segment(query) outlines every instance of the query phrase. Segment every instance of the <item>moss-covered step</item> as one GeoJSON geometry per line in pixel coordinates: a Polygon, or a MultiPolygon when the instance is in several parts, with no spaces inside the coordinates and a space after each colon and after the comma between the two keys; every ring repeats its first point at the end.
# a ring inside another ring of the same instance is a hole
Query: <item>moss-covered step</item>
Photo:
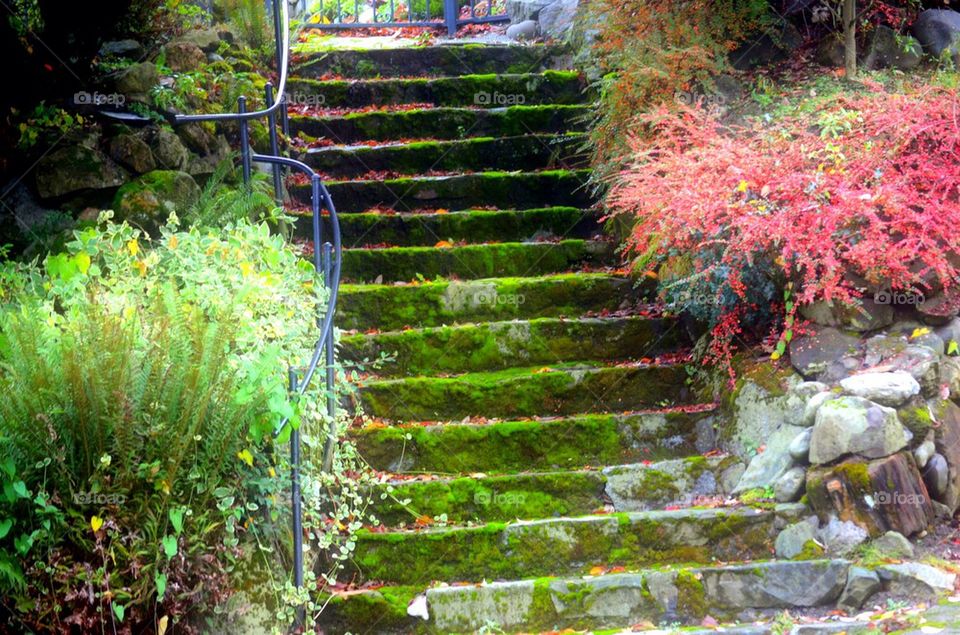
{"type": "Polygon", "coordinates": [[[388,284],[362,285],[346,284],[342,286],[338,309],[338,326],[345,329],[365,329],[397,330],[407,327],[428,327],[459,323],[547,317],[576,317],[589,312],[612,311],[637,300],[645,289],[636,287],[632,280],[624,276],[601,273],[566,273],[558,275],[449,281],[444,280],[397,286],[388,284]]]}
{"type": "Polygon", "coordinates": [[[580,72],[547,70],[541,73],[460,75],[455,77],[319,81],[299,78],[289,79],[287,86],[292,103],[315,103],[328,108],[360,108],[390,104],[430,104],[438,106],[472,106],[492,108],[514,105],[561,104],[580,104],[589,102],[592,98],[586,94],[587,85],[580,72]]]}
{"type": "MultiPolygon", "coordinates": [[[[381,207],[403,212],[421,209],[467,210],[478,207],[508,209],[537,208],[563,206],[589,209],[595,202],[588,189],[589,170],[547,170],[539,172],[484,172],[454,176],[414,177],[383,180],[339,181],[328,182],[327,187],[339,213],[358,213],[381,207]]],[[[294,185],[290,189],[293,196],[304,206],[309,206],[311,193],[309,185],[294,185]]]]}
{"type": "Polygon", "coordinates": [[[457,420],[469,416],[512,418],[530,416],[578,414],[599,411],[616,412],[683,403],[692,397],[686,384],[687,372],[681,364],[603,366],[594,364],[580,363],[537,368],[516,368],[497,372],[472,373],[451,377],[413,377],[400,379],[368,380],[359,390],[364,412],[372,416],[408,421],[436,421],[457,420]]]}
{"type": "Polygon", "coordinates": [[[326,138],[341,144],[370,140],[384,141],[409,139],[415,130],[420,137],[438,139],[458,139],[480,136],[510,136],[572,132],[584,132],[593,113],[592,106],[575,104],[568,105],[547,104],[531,106],[511,106],[493,109],[470,107],[444,107],[407,110],[384,110],[350,113],[345,115],[319,117],[294,115],[289,118],[293,136],[301,132],[313,138],[326,138]]]}
{"type": "MultiPolygon", "coordinates": [[[[444,213],[403,213],[385,214],[374,212],[340,215],[339,219],[345,246],[349,248],[373,244],[378,245],[387,244],[397,246],[432,246],[441,241],[451,242],[468,241],[475,243],[505,241],[528,241],[542,237],[588,238],[599,233],[599,211],[567,207],[555,207],[527,210],[474,210],[444,213]]],[[[308,215],[297,216],[295,227],[296,236],[309,239],[312,235],[312,218],[308,215]]],[[[329,229],[325,228],[325,235],[329,236],[329,229]]]]}
{"type": "Polygon", "coordinates": [[[616,414],[596,414],[515,421],[500,421],[478,424],[453,423],[425,426],[370,427],[351,430],[349,434],[361,454],[375,469],[396,472],[474,473],[479,472],[507,473],[528,470],[552,470],[680,458],[713,449],[715,414],[710,408],[690,412],[674,410],[616,414]]]}
{"type": "Polygon", "coordinates": [[[475,474],[458,478],[428,478],[415,481],[401,481],[384,484],[377,494],[387,493],[386,500],[374,495],[373,513],[385,526],[403,526],[425,516],[436,518],[444,516],[451,522],[483,521],[487,522],[588,515],[603,509],[606,502],[610,500],[614,511],[644,511],[666,506],[691,506],[726,493],[720,484],[725,470],[740,463],[735,457],[692,457],[653,463],[612,466],[603,469],[521,473],[508,475],[475,474]]]}
{"type": "MultiPolygon", "coordinates": [[[[338,632],[418,633],[474,633],[493,623],[509,632],[555,632],[566,628],[597,633],[629,633],[636,629],[618,630],[626,624],[647,623],[698,625],[707,615],[727,621],[746,611],[770,619],[784,611],[834,607],[844,586],[851,563],[842,559],[801,561],[771,561],[713,566],[672,566],[640,569],[636,571],[567,578],[546,577],[458,586],[433,586],[423,591],[414,586],[390,587],[333,598],[321,621],[325,626],[340,625],[338,632]],[[420,594],[425,595],[428,620],[407,616],[406,608],[420,594]]],[[[855,622],[833,623],[834,630],[806,630],[802,633],[865,633],[877,631],[868,624],[855,622]]],[[[732,627],[722,630],[741,635],[768,635],[773,631],[766,626],[732,627]]],[[[699,635],[717,630],[688,629],[699,635]]],[[[670,632],[687,633],[687,628],[670,632]]]]}
{"type": "Polygon", "coordinates": [[[447,247],[403,247],[343,249],[343,276],[346,281],[413,281],[421,278],[452,277],[467,279],[478,279],[502,276],[535,276],[566,271],[585,265],[612,265],[616,263],[615,247],[611,242],[574,239],[556,242],[496,243],[447,247]]]}
{"type": "MultiPolygon", "coordinates": [[[[563,68],[568,59],[562,46],[543,44],[528,46],[493,44],[444,44],[421,47],[335,49],[301,54],[291,69],[291,74],[298,77],[317,78],[329,75],[338,75],[353,78],[432,76],[452,76],[476,73],[526,73],[563,68]]],[[[440,10],[438,1],[433,8],[440,10]]]]}
{"type": "Polygon", "coordinates": [[[357,178],[373,171],[388,171],[400,174],[420,174],[433,170],[445,172],[458,171],[503,170],[566,169],[587,167],[588,159],[584,151],[584,134],[545,135],[528,134],[523,136],[505,137],[478,137],[460,140],[428,140],[372,145],[333,146],[309,150],[301,159],[316,170],[333,178],[357,178]]]}
{"type": "Polygon", "coordinates": [[[426,584],[434,580],[478,582],[484,580],[587,573],[594,566],[615,566],[636,567],[674,563],[750,560],[770,557],[773,543],[783,523],[798,520],[807,508],[801,505],[784,505],[774,511],[745,508],[637,512],[488,524],[477,526],[377,533],[363,530],[357,536],[352,565],[362,579],[402,585],[426,584]]]}
{"type": "Polygon", "coordinates": [[[434,327],[348,336],[341,338],[340,349],[342,359],[359,363],[380,360],[374,371],[380,376],[403,376],[469,372],[503,369],[521,365],[548,364],[581,360],[612,360],[654,356],[690,343],[679,322],[672,319],[633,317],[572,319],[542,318],[526,321],[493,322],[445,327],[434,327]]]}

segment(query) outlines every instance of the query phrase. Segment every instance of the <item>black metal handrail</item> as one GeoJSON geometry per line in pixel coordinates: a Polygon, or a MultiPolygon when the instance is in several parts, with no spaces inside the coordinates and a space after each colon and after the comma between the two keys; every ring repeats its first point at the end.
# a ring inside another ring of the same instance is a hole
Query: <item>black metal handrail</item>
{"type": "MultiPolygon", "coordinates": [[[[320,333],[307,366],[300,370],[293,368],[288,371],[289,391],[292,400],[304,396],[323,361],[325,367],[327,416],[331,420],[323,455],[323,468],[328,471],[332,468],[336,414],[334,321],[341,277],[342,247],[338,216],[329,192],[316,172],[302,161],[280,156],[277,128],[279,113],[285,134],[287,130],[287,107],[285,95],[290,53],[289,14],[286,0],[272,0],[275,33],[279,99],[274,100],[273,85],[268,83],[265,90],[266,109],[247,112],[245,96],[238,98],[238,113],[175,115],[173,124],[207,121],[235,121],[239,123],[243,176],[245,184],[250,183],[253,162],[272,165],[275,198],[282,203],[282,167],[298,170],[310,177],[314,252],[313,263],[316,271],[322,275],[324,284],[329,294],[324,316],[316,318],[320,333]],[[250,153],[248,121],[267,117],[270,131],[271,155],[250,153]],[[323,242],[322,209],[329,211],[333,242],[323,242]]],[[[291,494],[292,526],[294,547],[293,568],[294,585],[299,589],[303,587],[303,543],[302,500],[300,484],[301,440],[299,428],[291,426],[290,417],[284,417],[273,432],[275,440],[290,426],[291,494]]],[[[297,622],[303,623],[303,607],[297,611],[297,622]]]]}

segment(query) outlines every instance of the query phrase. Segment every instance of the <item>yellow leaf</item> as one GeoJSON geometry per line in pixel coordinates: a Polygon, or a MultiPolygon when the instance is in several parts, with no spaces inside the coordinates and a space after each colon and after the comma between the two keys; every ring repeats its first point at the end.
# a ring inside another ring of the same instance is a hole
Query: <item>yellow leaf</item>
{"type": "Polygon", "coordinates": [[[775,351],[771,355],[771,360],[775,361],[779,359],[780,359],[781,355],[780,353],[775,351]]]}
{"type": "Polygon", "coordinates": [[[268,473],[271,478],[275,478],[276,477],[276,473],[273,467],[271,467],[268,469],[268,473]]]}
{"type": "Polygon", "coordinates": [[[254,459],[252,455],[249,450],[245,449],[237,453],[237,457],[251,467],[253,466],[254,459]]]}
{"type": "Polygon", "coordinates": [[[589,574],[589,575],[593,576],[597,576],[602,575],[605,571],[604,567],[600,566],[595,566],[590,569],[589,574]]]}
{"type": "Polygon", "coordinates": [[[139,260],[134,263],[135,270],[137,269],[141,277],[145,277],[147,272],[147,265],[145,261],[139,260]]]}
{"type": "Polygon", "coordinates": [[[243,277],[249,277],[253,273],[254,269],[253,264],[247,261],[245,261],[240,263],[240,267],[243,277]]]}
{"type": "Polygon", "coordinates": [[[161,617],[158,621],[158,625],[157,630],[158,635],[165,635],[166,631],[168,627],[168,622],[169,620],[167,615],[161,617]]]}
{"type": "Polygon", "coordinates": [[[129,252],[132,256],[137,256],[140,251],[139,244],[137,239],[131,239],[127,244],[127,248],[129,252]]]}
{"type": "Polygon", "coordinates": [[[910,337],[912,339],[914,339],[922,336],[927,335],[931,332],[929,328],[922,327],[924,328],[915,328],[910,337]]]}
{"type": "Polygon", "coordinates": [[[78,269],[82,275],[86,275],[91,265],[91,259],[89,255],[85,252],[81,252],[76,255],[75,259],[78,269]]]}
{"type": "Polygon", "coordinates": [[[436,248],[452,248],[453,244],[452,243],[448,241],[443,240],[438,242],[435,245],[436,248]]]}
{"type": "Polygon", "coordinates": [[[174,236],[171,236],[168,242],[168,247],[172,250],[176,249],[179,243],[179,239],[176,235],[172,235],[174,236]]]}
{"type": "Polygon", "coordinates": [[[93,531],[96,532],[100,530],[104,523],[103,519],[95,515],[91,517],[90,524],[93,531]]]}
{"type": "Polygon", "coordinates": [[[743,180],[738,184],[737,190],[738,192],[745,193],[747,190],[749,185],[747,181],[743,180]]]}

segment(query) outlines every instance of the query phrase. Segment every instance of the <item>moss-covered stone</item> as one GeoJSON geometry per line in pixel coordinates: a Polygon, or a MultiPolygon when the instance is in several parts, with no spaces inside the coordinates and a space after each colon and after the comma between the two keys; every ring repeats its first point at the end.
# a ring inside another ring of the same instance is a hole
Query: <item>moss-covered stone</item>
{"type": "Polygon", "coordinates": [[[156,231],[172,212],[183,212],[200,198],[200,188],[188,173],[172,170],[156,170],[147,173],[119,188],[115,196],[114,207],[118,220],[122,220],[151,232],[156,231]]]}
{"type": "Polygon", "coordinates": [[[580,364],[567,367],[556,365],[549,369],[519,368],[503,371],[471,374],[455,377],[415,377],[396,380],[369,381],[359,392],[365,412],[375,416],[397,420],[419,421],[458,420],[466,416],[513,417],[553,414],[562,415],[593,411],[622,412],[663,405],[675,405],[683,402],[686,396],[684,367],[677,365],[646,367],[599,367],[580,364]]]}
{"type": "Polygon", "coordinates": [[[479,279],[499,276],[538,275],[564,271],[583,264],[611,264],[615,257],[612,244],[574,239],[553,243],[499,243],[450,247],[400,247],[373,249],[348,249],[343,251],[343,274],[345,279],[352,281],[372,281],[378,279],[389,281],[412,281],[420,277],[429,278],[454,276],[467,279],[479,279]]]}
{"type": "Polygon", "coordinates": [[[592,108],[585,105],[569,105],[548,104],[529,106],[512,106],[502,109],[454,108],[450,107],[396,111],[380,111],[349,113],[341,116],[319,117],[291,116],[290,123],[293,134],[303,133],[311,137],[324,137],[346,144],[364,140],[378,140],[383,141],[408,139],[414,129],[421,138],[442,139],[459,139],[468,134],[474,136],[512,136],[585,130],[587,121],[592,114],[592,108]]]}
{"type": "Polygon", "coordinates": [[[652,356],[686,344],[684,333],[672,319],[627,318],[586,318],[575,320],[541,318],[525,322],[501,322],[389,332],[372,335],[355,335],[342,338],[340,344],[343,358],[350,361],[362,362],[389,355],[388,360],[377,366],[377,374],[393,376],[423,375],[503,369],[515,366],[519,363],[528,365],[575,361],[587,355],[589,359],[608,360],[628,358],[640,350],[652,356]]]}
{"type": "Polygon", "coordinates": [[[616,275],[575,273],[533,277],[502,278],[473,281],[438,281],[412,285],[347,285],[342,286],[338,312],[338,325],[346,329],[364,329],[398,330],[408,326],[421,327],[436,327],[450,324],[481,321],[493,321],[539,317],[575,317],[591,311],[615,310],[622,302],[639,299],[640,294],[629,279],[616,275]]]}

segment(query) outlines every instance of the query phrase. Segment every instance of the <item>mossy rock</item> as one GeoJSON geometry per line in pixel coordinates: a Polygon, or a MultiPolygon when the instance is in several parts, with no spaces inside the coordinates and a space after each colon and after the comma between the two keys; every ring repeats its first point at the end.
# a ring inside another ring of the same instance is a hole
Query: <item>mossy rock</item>
{"type": "Polygon", "coordinates": [[[114,200],[114,209],[118,220],[140,227],[149,233],[155,233],[172,212],[183,212],[196,203],[202,193],[194,178],[184,172],[169,170],[156,170],[145,174],[135,180],[124,185],[118,190],[114,200]]]}

